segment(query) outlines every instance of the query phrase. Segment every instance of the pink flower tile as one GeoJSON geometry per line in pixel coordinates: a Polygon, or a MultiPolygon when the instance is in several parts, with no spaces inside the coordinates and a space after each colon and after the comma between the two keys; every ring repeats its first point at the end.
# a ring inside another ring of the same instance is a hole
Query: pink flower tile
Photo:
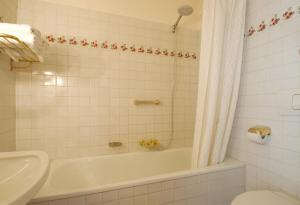
{"type": "Polygon", "coordinates": [[[81,45],[85,47],[89,45],[88,41],[86,40],[88,39],[84,39],[80,41],[81,43],[81,45]]]}
{"type": "Polygon", "coordinates": [[[63,44],[67,42],[65,38],[65,36],[61,36],[57,38],[58,43],[63,44]]]}
{"type": "Polygon", "coordinates": [[[147,49],[147,53],[149,54],[153,54],[153,51],[151,47],[147,49]]]}
{"type": "Polygon", "coordinates": [[[75,37],[71,37],[73,38],[69,39],[69,44],[72,45],[77,45],[78,43],[78,42],[75,37]]]}
{"type": "Polygon", "coordinates": [[[287,20],[291,18],[295,13],[296,12],[292,10],[292,7],[291,7],[289,8],[288,9],[288,10],[284,12],[284,14],[282,16],[284,20],[287,20]]]}
{"type": "Polygon", "coordinates": [[[177,53],[177,57],[181,57],[179,58],[183,57],[183,53],[180,51],[177,53]]]}
{"type": "Polygon", "coordinates": [[[132,45],[131,47],[130,45],[130,49],[132,52],[136,52],[136,50],[135,45],[132,45]]]}
{"type": "Polygon", "coordinates": [[[128,49],[126,44],[122,44],[121,46],[121,50],[124,51],[128,50],[128,49]]]}
{"type": "Polygon", "coordinates": [[[143,46],[142,46],[138,48],[138,52],[140,53],[144,53],[145,51],[143,46]]]}
{"type": "Polygon", "coordinates": [[[157,48],[154,53],[156,55],[160,55],[161,53],[160,49],[158,48],[157,48]]]}
{"type": "Polygon", "coordinates": [[[260,32],[266,29],[266,26],[265,21],[262,21],[258,27],[257,32],[260,32]]]}
{"type": "Polygon", "coordinates": [[[167,49],[166,48],[163,52],[164,55],[167,56],[169,55],[169,53],[167,49]]]}
{"type": "Polygon", "coordinates": [[[107,49],[108,47],[108,42],[106,40],[105,42],[101,43],[101,48],[107,49]]]}
{"type": "Polygon", "coordinates": [[[187,53],[185,53],[184,57],[186,58],[190,58],[191,57],[188,51],[187,53]]]}
{"type": "Polygon", "coordinates": [[[270,26],[274,26],[278,24],[280,20],[280,17],[279,19],[277,14],[275,14],[273,18],[271,20],[270,26]]]}
{"type": "Polygon", "coordinates": [[[47,35],[46,37],[47,41],[52,43],[56,41],[56,39],[52,36],[54,35],[47,35]]]}
{"type": "Polygon", "coordinates": [[[116,50],[118,49],[118,44],[117,43],[113,43],[112,45],[111,43],[111,49],[116,50]]]}
{"type": "Polygon", "coordinates": [[[96,48],[98,48],[98,42],[99,41],[95,40],[91,42],[91,47],[96,48]]]}

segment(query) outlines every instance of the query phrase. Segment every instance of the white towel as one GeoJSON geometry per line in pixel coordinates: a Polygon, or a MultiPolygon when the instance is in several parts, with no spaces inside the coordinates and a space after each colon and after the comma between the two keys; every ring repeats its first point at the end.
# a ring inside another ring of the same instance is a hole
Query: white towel
{"type": "MultiPolygon", "coordinates": [[[[43,52],[48,45],[46,41],[42,39],[41,33],[37,30],[28,25],[12,24],[4,23],[0,23],[0,34],[4,34],[11,35],[16,37],[21,41],[23,42],[37,55],[38,59],[35,59],[41,62],[43,61],[43,52]]],[[[15,61],[17,60],[15,59],[20,59],[25,56],[26,57],[33,58],[36,57],[28,52],[28,50],[22,49],[15,49],[15,53],[10,49],[4,48],[8,46],[7,45],[11,47],[12,45],[3,38],[0,38],[0,47],[2,51],[3,53],[3,51],[8,55],[15,61]],[[14,57],[11,56],[14,54],[14,57]]],[[[23,47],[17,43],[17,42],[13,40],[9,40],[14,43],[15,43],[18,48],[19,48],[23,47]]]]}

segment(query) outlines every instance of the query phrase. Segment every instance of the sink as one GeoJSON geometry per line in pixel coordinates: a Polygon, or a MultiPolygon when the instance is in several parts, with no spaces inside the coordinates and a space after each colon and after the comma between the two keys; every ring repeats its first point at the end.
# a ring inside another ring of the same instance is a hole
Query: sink
{"type": "Polygon", "coordinates": [[[49,161],[48,156],[45,152],[39,151],[24,151],[20,152],[0,152],[0,205],[24,205],[29,202],[32,197],[37,193],[44,183],[46,181],[49,167],[49,161]]]}

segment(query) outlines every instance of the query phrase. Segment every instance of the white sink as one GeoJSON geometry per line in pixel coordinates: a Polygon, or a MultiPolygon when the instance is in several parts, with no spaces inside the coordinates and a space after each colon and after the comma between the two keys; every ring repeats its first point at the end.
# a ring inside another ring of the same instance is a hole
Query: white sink
{"type": "Polygon", "coordinates": [[[0,152],[0,205],[24,205],[29,202],[32,197],[37,193],[47,179],[48,170],[49,166],[49,161],[48,156],[45,152],[37,151],[26,151],[22,152],[0,152]]]}

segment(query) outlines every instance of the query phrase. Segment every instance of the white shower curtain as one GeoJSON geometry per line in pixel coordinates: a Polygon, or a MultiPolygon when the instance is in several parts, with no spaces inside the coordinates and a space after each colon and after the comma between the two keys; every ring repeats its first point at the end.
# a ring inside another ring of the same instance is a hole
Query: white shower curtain
{"type": "Polygon", "coordinates": [[[196,119],[194,138],[192,166],[194,168],[217,164],[224,161],[232,127],[238,95],[241,69],[243,48],[246,0],[204,0],[204,5],[203,15],[200,63],[199,75],[198,96],[196,119]]]}

